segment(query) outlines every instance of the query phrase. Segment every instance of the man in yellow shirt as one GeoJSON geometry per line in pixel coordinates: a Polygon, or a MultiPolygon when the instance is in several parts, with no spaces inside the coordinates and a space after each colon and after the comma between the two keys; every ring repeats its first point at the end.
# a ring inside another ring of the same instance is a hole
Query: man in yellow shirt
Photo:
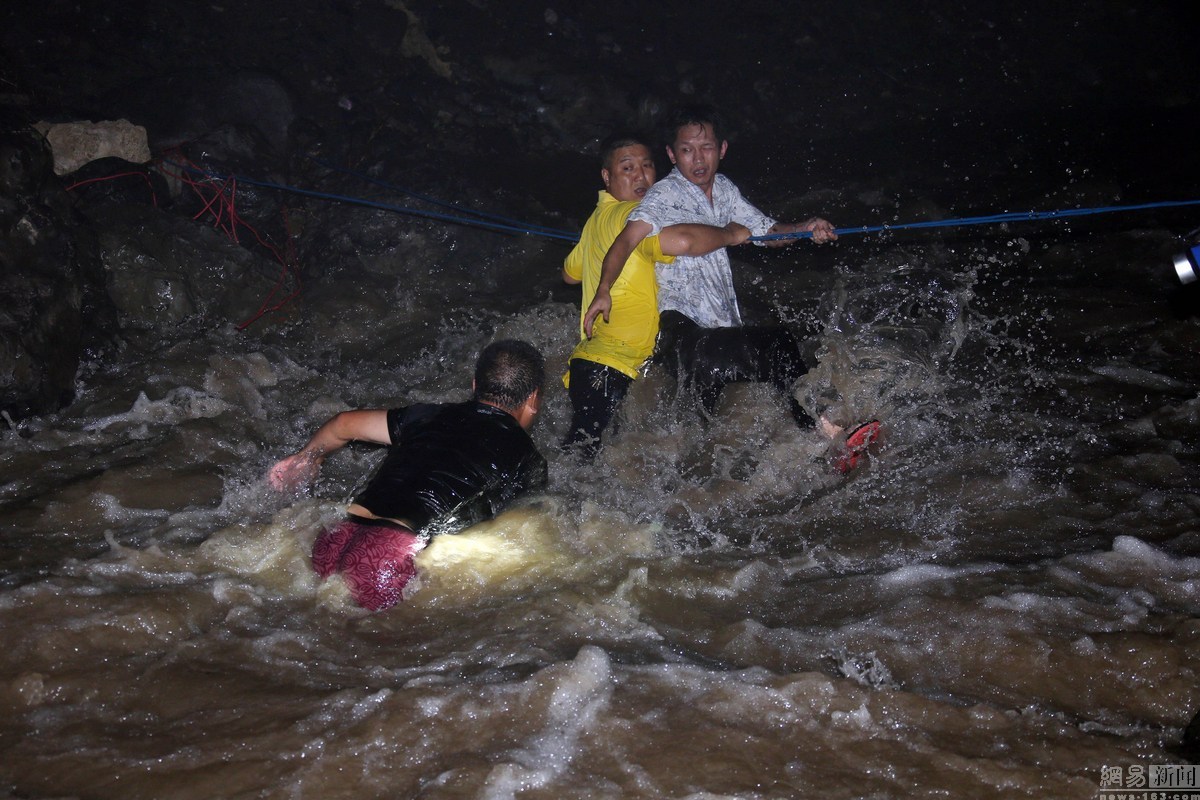
{"type": "Polygon", "coordinates": [[[600,191],[597,207],[585,225],[580,240],[564,262],[563,279],[572,284],[582,283],[580,342],[571,354],[564,384],[568,387],[573,409],[571,428],[563,446],[578,447],[585,458],[594,456],[604,432],[646,359],[653,353],[659,326],[655,262],[670,263],[676,255],[699,255],[746,241],[751,233],[743,226],[734,222],[723,228],[700,224],[682,224],[666,227],[656,236],[645,237],[633,250],[616,281],[605,287],[612,299],[612,323],[598,319],[590,331],[584,330],[582,314],[590,305],[600,284],[602,260],[628,218],[657,177],[649,147],[637,135],[621,134],[607,138],[601,147],[601,176],[606,188],[600,191]]]}

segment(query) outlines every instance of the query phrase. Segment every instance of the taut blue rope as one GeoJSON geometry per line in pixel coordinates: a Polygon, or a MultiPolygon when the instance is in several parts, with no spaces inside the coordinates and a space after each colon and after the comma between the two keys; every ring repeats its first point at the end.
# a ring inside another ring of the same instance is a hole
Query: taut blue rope
{"type": "MultiPolygon", "coordinates": [[[[1168,201],[1130,205],[1044,211],[1010,212],[973,217],[876,226],[838,228],[834,231],[839,235],[913,229],[964,226],[1063,218],[1106,213],[1200,205],[1200,200],[1168,201]]],[[[750,237],[750,241],[757,242],[801,238],[811,238],[811,232],[770,234],[750,237]]]]}
{"type": "MultiPolygon", "coordinates": [[[[241,183],[284,191],[310,197],[365,206],[404,214],[507,233],[526,234],[572,242],[579,241],[579,235],[572,232],[527,224],[520,221],[476,211],[410,192],[367,176],[318,162],[327,167],[415,197],[419,199],[472,215],[477,218],[458,216],[307,189],[234,175],[225,175],[165,161],[178,169],[217,180],[234,179],[241,183]]],[[[969,226],[1067,218],[1098,214],[1200,205],[1200,200],[1168,201],[1128,205],[1040,211],[1010,212],[971,217],[871,226],[836,228],[835,232],[840,235],[947,227],[969,226]]],[[[768,234],[750,237],[751,242],[811,238],[811,232],[768,234]]]]}
{"type": "Polygon", "coordinates": [[[240,183],[284,191],[299,195],[391,211],[408,215],[432,219],[508,233],[525,233],[575,242],[579,239],[578,234],[553,231],[549,229],[532,229],[527,226],[473,219],[354,197],[312,190],[235,175],[226,175],[180,164],[164,159],[164,163],[181,170],[215,180],[227,180],[231,178],[240,183]]]}
{"type": "Polygon", "coordinates": [[[532,233],[550,235],[557,238],[570,237],[577,241],[579,235],[569,231],[528,224],[521,221],[468,208],[434,198],[375,178],[366,174],[339,167],[309,155],[310,160],[326,168],[423,201],[428,203],[483,219],[518,227],[525,231],[532,233]]]}

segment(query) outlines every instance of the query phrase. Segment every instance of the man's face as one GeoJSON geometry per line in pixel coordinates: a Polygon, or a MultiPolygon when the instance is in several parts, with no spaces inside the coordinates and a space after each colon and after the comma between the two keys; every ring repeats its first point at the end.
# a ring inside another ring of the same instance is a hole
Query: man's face
{"type": "Polygon", "coordinates": [[[601,172],[607,190],[619,201],[640,201],[656,179],[656,169],[649,149],[645,145],[635,144],[616,149],[610,157],[608,164],[601,172]]]}
{"type": "Polygon", "coordinates": [[[684,125],[676,131],[674,143],[667,148],[670,159],[686,179],[710,193],[720,161],[724,156],[728,142],[718,141],[710,124],[684,125]]]}

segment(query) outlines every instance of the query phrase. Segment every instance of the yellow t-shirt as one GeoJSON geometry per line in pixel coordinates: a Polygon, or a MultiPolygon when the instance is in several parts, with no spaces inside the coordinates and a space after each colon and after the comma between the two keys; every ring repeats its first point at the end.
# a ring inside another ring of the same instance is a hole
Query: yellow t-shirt
{"type": "MultiPolygon", "coordinates": [[[[661,252],[658,236],[646,237],[635,249],[624,266],[621,274],[611,289],[612,306],[609,323],[598,317],[593,328],[593,337],[589,340],[583,335],[582,318],[595,295],[604,257],[612,243],[624,228],[627,218],[638,205],[638,201],[619,201],[606,191],[600,190],[596,209],[586,223],[579,242],[564,261],[564,269],[571,277],[582,281],[582,296],[580,326],[581,339],[569,358],[581,358],[611,367],[634,379],[643,363],[652,353],[659,327],[655,262],[671,263],[675,258],[661,252]]],[[[568,385],[568,377],[564,376],[564,385],[568,385]]]]}

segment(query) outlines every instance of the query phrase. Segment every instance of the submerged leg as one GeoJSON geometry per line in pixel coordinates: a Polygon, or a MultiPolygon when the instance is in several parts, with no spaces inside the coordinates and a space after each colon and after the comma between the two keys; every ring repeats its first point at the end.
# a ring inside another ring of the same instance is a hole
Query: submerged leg
{"type": "Polygon", "coordinates": [[[632,378],[609,366],[578,358],[571,360],[569,370],[569,395],[572,403],[573,413],[570,430],[563,444],[564,449],[578,447],[585,458],[592,458],[599,449],[603,433],[609,425],[628,391],[632,378]]]}

